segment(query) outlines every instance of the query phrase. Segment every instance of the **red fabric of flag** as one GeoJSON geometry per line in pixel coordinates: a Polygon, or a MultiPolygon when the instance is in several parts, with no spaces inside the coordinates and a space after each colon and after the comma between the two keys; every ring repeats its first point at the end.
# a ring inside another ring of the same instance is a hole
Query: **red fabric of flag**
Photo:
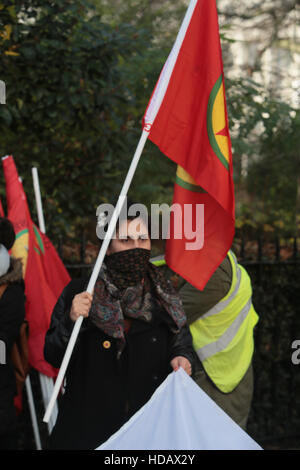
{"type": "Polygon", "coordinates": [[[147,126],[144,115],[144,128],[149,130],[149,139],[158,146],[163,153],[182,168],[184,177],[177,178],[175,187],[173,203],[182,204],[204,204],[204,244],[200,250],[186,250],[187,239],[178,240],[174,238],[174,230],[171,223],[170,230],[171,236],[167,243],[166,260],[170,267],[198,288],[203,289],[209,279],[226,255],[233,241],[235,220],[234,213],[234,191],[232,173],[232,157],[226,105],[223,70],[217,11],[215,1],[198,0],[196,4],[181,46],[163,99],[153,123],[147,126]]]}
{"type": "Polygon", "coordinates": [[[5,216],[1,200],[0,198],[0,217],[5,217],[5,216]]]}
{"type": "Polygon", "coordinates": [[[45,375],[52,377],[57,376],[57,370],[45,361],[43,353],[45,336],[50,324],[51,314],[58,297],[70,278],[49,239],[38,230],[31,218],[25,193],[21,182],[12,156],[8,156],[3,161],[3,166],[6,183],[8,217],[13,224],[16,234],[16,240],[12,249],[12,255],[22,259],[25,284],[26,307],[26,319],[29,324],[29,339],[28,344],[30,365],[45,375]]]}
{"type": "Polygon", "coordinates": [[[47,235],[39,231],[42,240],[43,246],[44,251],[41,258],[42,259],[43,267],[47,282],[55,296],[57,298],[61,295],[62,291],[66,285],[71,281],[70,277],[59,256],[55,248],[50,240],[47,235]]]}

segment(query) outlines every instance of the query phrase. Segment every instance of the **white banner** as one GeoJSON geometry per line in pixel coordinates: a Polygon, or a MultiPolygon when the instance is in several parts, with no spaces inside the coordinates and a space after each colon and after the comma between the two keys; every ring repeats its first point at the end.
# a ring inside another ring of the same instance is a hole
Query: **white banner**
{"type": "Polygon", "coordinates": [[[171,373],[155,392],[149,401],[116,433],[95,450],[261,450],[260,446],[243,430],[180,368],[177,372],[171,373]]]}

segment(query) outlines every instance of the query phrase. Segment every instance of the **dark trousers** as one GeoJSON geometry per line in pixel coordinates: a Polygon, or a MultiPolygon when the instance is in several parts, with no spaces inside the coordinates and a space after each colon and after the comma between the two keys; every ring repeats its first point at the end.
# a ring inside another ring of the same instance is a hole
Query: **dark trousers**
{"type": "Polygon", "coordinates": [[[17,444],[17,437],[16,430],[14,429],[6,433],[0,435],[0,450],[17,450],[18,445],[17,444]]]}

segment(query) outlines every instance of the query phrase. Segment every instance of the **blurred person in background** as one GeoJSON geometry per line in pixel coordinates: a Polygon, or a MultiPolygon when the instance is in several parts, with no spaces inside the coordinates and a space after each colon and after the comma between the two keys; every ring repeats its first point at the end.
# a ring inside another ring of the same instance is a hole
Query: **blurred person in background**
{"type": "Polygon", "coordinates": [[[10,256],[8,251],[12,246],[15,240],[15,233],[12,223],[6,218],[0,217],[0,349],[0,450],[12,450],[17,448],[17,436],[16,427],[17,421],[16,412],[14,404],[14,398],[17,392],[15,371],[11,356],[12,348],[19,335],[20,329],[25,317],[25,304],[24,285],[22,273],[22,265],[21,261],[10,256]]]}

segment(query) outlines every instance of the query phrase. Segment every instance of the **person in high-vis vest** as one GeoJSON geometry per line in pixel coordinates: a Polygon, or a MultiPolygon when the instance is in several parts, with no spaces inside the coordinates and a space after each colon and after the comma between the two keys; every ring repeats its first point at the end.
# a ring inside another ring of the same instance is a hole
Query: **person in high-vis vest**
{"type": "MultiPolygon", "coordinates": [[[[179,292],[188,321],[193,340],[193,344],[199,360],[193,377],[196,382],[237,424],[246,429],[253,393],[253,375],[252,360],[254,348],[253,330],[258,320],[258,316],[252,304],[252,292],[251,281],[245,269],[239,265],[233,252],[229,251],[226,257],[214,273],[202,292],[175,274],[179,292]]],[[[154,260],[154,264],[161,265],[165,264],[163,260],[154,260]]]]}

